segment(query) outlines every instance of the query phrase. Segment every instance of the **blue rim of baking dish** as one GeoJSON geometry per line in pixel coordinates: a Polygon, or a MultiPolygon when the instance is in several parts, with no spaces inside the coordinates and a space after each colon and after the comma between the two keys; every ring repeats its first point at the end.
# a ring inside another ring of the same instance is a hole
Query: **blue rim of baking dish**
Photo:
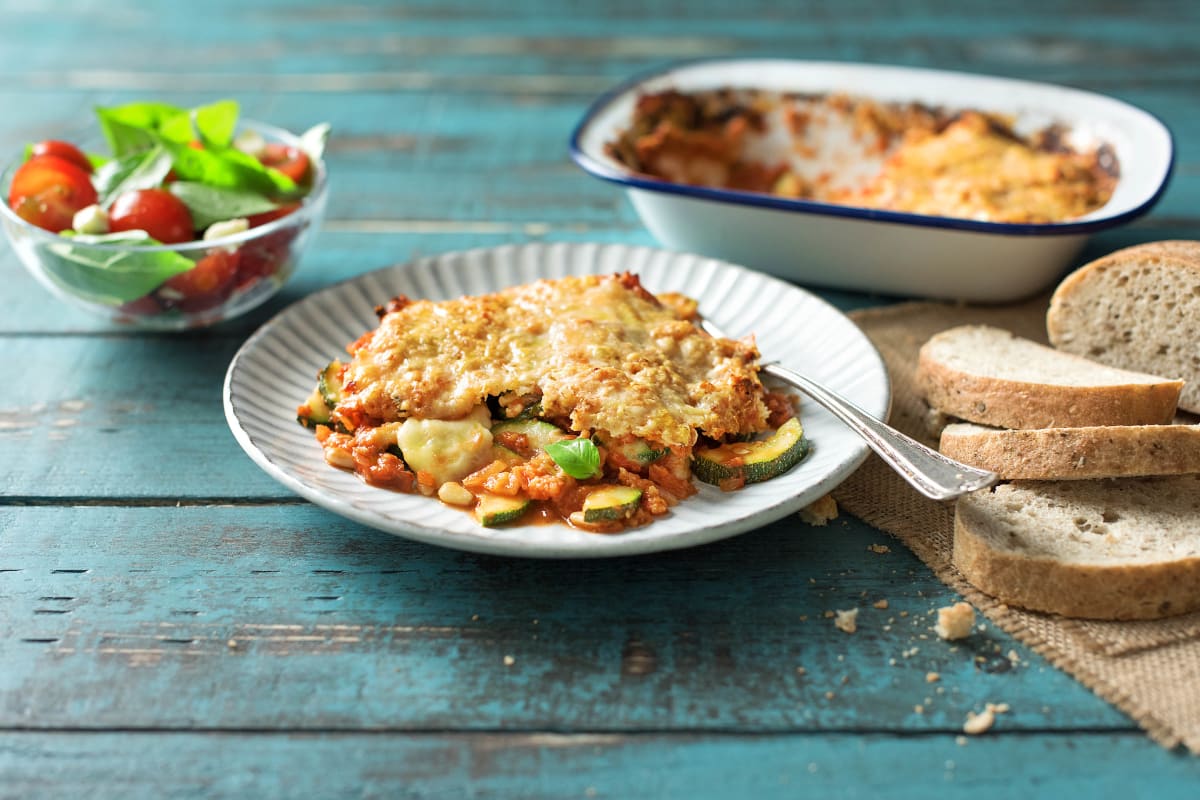
{"type": "Polygon", "coordinates": [[[1175,167],[1176,151],[1174,135],[1167,124],[1155,114],[1125,101],[1074,87],[959,71],[859,62],[820,62],[891,69],[913,70],[971,77],[999,78],[1041,86],[1053,86],[1105,98],[1146,115],[1161,126],[1167,137],[1168,152],[1166,169],[1155,191],[1139,205],[1119,214],[1093,219],[1055,223],[1008,223],[935,216],[785,198],[767,194],[681,184],[640,175],[604,162],[587,153],[581,145],[581,138],[597,116],[615,100],[640,85],[685,68],[713,64],[755,61],[791,61],[798,64],[817,63],[794,59],[716,58],[686,59],[636,74],[600,95],[588,108],[570,136],[569,149],[572,160],[586,172],[598,178],[628,188],[737,205],[834,217],[882,222],[913,226],[1004,235],[1054,236],[1091,233],[1112,228],[1146,214],[1161,198],[1166,191],[1175,167]]]}

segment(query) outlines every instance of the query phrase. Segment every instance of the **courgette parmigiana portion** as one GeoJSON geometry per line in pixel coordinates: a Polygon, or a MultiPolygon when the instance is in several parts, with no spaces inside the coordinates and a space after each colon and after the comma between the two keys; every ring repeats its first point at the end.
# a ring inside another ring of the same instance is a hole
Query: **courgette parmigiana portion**
{"type": "Polygon", "coordinates": [[[809,448],[808,440],[804,438],[802,427],[797,417],[785,422],[770,438],[758,441],[728,443],[715,447],[698,449],[693,452],[692,471],[696,478],[706,483],[716,485],[736,479],[744,479],[745,483],[761,482],[782,474],[794,466],[805,457],[809,448]]]}

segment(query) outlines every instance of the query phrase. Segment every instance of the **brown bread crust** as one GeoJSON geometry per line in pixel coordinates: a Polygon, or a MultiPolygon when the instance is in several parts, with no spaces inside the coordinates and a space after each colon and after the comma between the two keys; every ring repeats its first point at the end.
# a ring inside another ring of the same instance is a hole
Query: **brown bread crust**
{"type": "Polygon", "coordinates": [[[952,562],[972,585],[1010,605],[1077,618],[1116,620],[1154,619],[1200,610],[1200,558],[1188,557],[1151,563],[1123,564],[1071,563],[1048,556],[1039,557],[994,545],[994,539],[983,533],[996,523],[986,497],[981,503],[972,496],[957,501],[952,562]]]}
{"type": "Polygon", "coordinates": [[[984,429],[969,425],[950,425],[942,431],[940,451],[951,458],[998,473],[1004,480],[1067,480],[1200,473],[1200,425],[1100,426],[1023,430],[984,429]]]}

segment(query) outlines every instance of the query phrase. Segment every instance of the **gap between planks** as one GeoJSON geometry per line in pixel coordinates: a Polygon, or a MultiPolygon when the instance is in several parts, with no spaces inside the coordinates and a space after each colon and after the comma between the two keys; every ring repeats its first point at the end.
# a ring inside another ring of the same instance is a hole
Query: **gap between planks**
{"type": "Polygon", "coordinates": [[[251,507],[289,505],[309,505],[309,500],[293,495],[256,497],[195,497],[179,498],[144,496],[108,497],[64,496],[0,496],[0,507],[188,507],[251,507]]]}
{"type": "MultiPolygon", "coordinates": [[[[926,739],[962,736],[964,731],[957,727],[943,727],[915,730],[879,727],[813,728],[785,728],[768,731],[732,726],[705,728],[658,728],[573,730],[550,728],[431,727],[427,728],[388,726],[366,728],[327,726],[272,728],[257,726],[239,727],[217,726],[175,727],[165,726],[50,726],[0,725],[0,734],[142,734],[279,736],[306,735],[351,735],[433,737],[460,736],[465,738],[483,736],[519,741],[524,739],[535,745],[569,747],[609,743],[616,744],[632,739],[646,739],[658,737],[699,741],[721,737],[751,739],[795,737],[840,737],[885,736],[907,739],[926,739]]],[[[1146,733],[1132,724],[1120,727],[1076,727],[1056,728],[1043,726],[1026,728],[992,729],[985,734],[968,737],[968,741],[1001,737],[1066,736],[1127,736],[1145,738],[1146,733]]]]}

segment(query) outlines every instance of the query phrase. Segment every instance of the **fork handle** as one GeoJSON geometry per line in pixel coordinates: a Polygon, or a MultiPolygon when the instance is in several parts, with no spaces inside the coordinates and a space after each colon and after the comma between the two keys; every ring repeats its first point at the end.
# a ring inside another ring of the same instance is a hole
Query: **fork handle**
{"type": "Polygon", "coordinates": [[[870,447],[911,485],[926,497],[937,500],[948,500],[991,485],[999,479],[996,473],[975,468],[944,456],[874,417],[853,403],[796,372],[778,364],[762,364],[761,371],[801,390],[864,438],[870,447]]]}

